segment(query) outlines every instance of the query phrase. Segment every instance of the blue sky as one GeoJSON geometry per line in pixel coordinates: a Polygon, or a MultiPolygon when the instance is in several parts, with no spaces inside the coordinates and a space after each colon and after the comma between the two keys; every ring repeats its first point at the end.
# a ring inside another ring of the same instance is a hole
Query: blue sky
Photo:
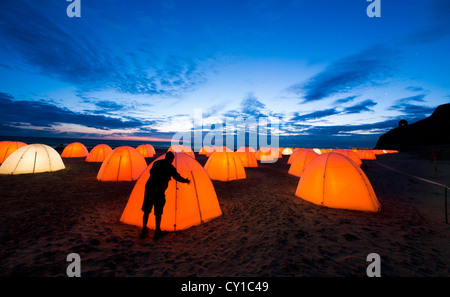
{"type": "Polygon", "coordinates": [[[69,18],[65,11],[70,2],[63,0],[21,1],[17,0],[1,0],[0,5],[0,93],[0,135],[139,139],[143,141],[170,139],[174,133],[191,129],[195,110],[202,109],[204,126],[223,121],[225,117],[248,116],[277,117],[280,121],[281,144],[293,146],[374,146],[380,134],[395,127],[400,119],[405,118],[411,123],[430,115],[437,106],[450,102],[450,2],[443,0],[391,1],[381,0],[381,18],[369,18],[365,11],[370,2],[363,0],[318,0],[314,1],[292,0],[235,0],[196,1],[192,0],[127,1],[109,0],[81,0],[81,18],[69,18]]]}

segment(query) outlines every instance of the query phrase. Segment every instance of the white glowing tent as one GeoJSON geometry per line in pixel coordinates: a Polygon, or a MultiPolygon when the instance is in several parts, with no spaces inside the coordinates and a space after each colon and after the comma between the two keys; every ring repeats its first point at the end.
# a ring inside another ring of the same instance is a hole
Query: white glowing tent
{"type": "Polygon", "coordinates": [[[51,147],[43,144],[30,144],[22,147],[13,152],[3,163],[0,167],[0,174],[6,174],[11,175],[33,173],[48,172],[61,170],[66,168],[59,153],[51,147]]]}

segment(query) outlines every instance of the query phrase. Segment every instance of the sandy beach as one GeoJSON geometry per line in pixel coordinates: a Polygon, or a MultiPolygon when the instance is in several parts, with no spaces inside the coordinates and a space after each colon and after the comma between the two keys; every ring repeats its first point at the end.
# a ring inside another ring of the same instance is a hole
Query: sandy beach
{"type": "MultiPolygon", "coordinates": [[[[368,264],[365,257],[372,252],[381,255],[381,275],[395,277],[450,277],[450,225],[445,224],[444,203],[444,189],[388,169],[381,164],[444,184],[450,182],[450,160],[437,160],[438,175],[436,179],[433,162],[418,155],[400,153],[379,156],[377,161],[364,161],[367,166],[366,173],[382,206],[381,212],[377,214],[325,208],[321,208],[294,195],[299,179],[288,174],[287,156],[273,164],[259,164],[259,168],[246,168],[247,179],[229,182],[213,182],[223,213],[220,217],[204,224],[170,234],[156,241],[151,238],[139,239],[140,228],[118,222],[135,182],[100,182],[95,179],[101,163],[87,163],[82,159],[63,159],[67,169],[56,172],[30,175],[0,176],[0,276],[32,276],[65,277],[67,265],[66,258],[69,253],[78,253],[81,258],[81,273],[83,277],[107,276],[190,277],[273,277],[348,276],[365,277],[368,264]]],[[[203,165],[207,157],[196,155],[196,159],[203,165]]],[[[158,150],[156,158],[164,152],[158,150]]]]}

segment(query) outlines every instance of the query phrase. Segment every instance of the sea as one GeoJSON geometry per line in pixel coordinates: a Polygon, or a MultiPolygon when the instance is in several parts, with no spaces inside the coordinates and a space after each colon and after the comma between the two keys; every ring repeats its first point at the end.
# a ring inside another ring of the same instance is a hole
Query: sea
{"type": "MultiPolygon", "coordinates": [[[[69,144],[75,142],[79,142],[86,146],[89,151],[95,146],[99,144],[107,144],[113,149],[114,149],[120,146],[130,146],[135,148],[142,144],[151,144],[155,149],[166,150],[171,146],[171,141],[154,141],[118,139],[75,138],[45,137],[17,136],[0,136],[0,141],[20,141],[29,144],[34,144],[36,143],[45,144],[58,150],[65,147],[69,144]]],[[[332,139],[330,137],[288,138],[280,137],[279,144],[274,147],[289,147],[294,148],[298,147],[311,148],[373,148],[376,141],[373,137],[365,139],[364,138],[354,139],[344,139],[340,137],[332,139]]],[[[234,148],[228,145],[224,139],[223,144],[235,150],[238,148],[236,143],[234,148]]]]}

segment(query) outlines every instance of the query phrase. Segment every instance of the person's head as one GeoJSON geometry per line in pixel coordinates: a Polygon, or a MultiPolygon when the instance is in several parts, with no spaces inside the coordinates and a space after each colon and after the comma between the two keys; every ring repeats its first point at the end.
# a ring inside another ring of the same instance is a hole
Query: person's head
{"type": "Polygon", "coordinates": [[[168,152],[167,152],[165,156],[165,160],[169,162],[170,163],[172,163],[175,157],[174,153],[170,151],[168,152]]]}

